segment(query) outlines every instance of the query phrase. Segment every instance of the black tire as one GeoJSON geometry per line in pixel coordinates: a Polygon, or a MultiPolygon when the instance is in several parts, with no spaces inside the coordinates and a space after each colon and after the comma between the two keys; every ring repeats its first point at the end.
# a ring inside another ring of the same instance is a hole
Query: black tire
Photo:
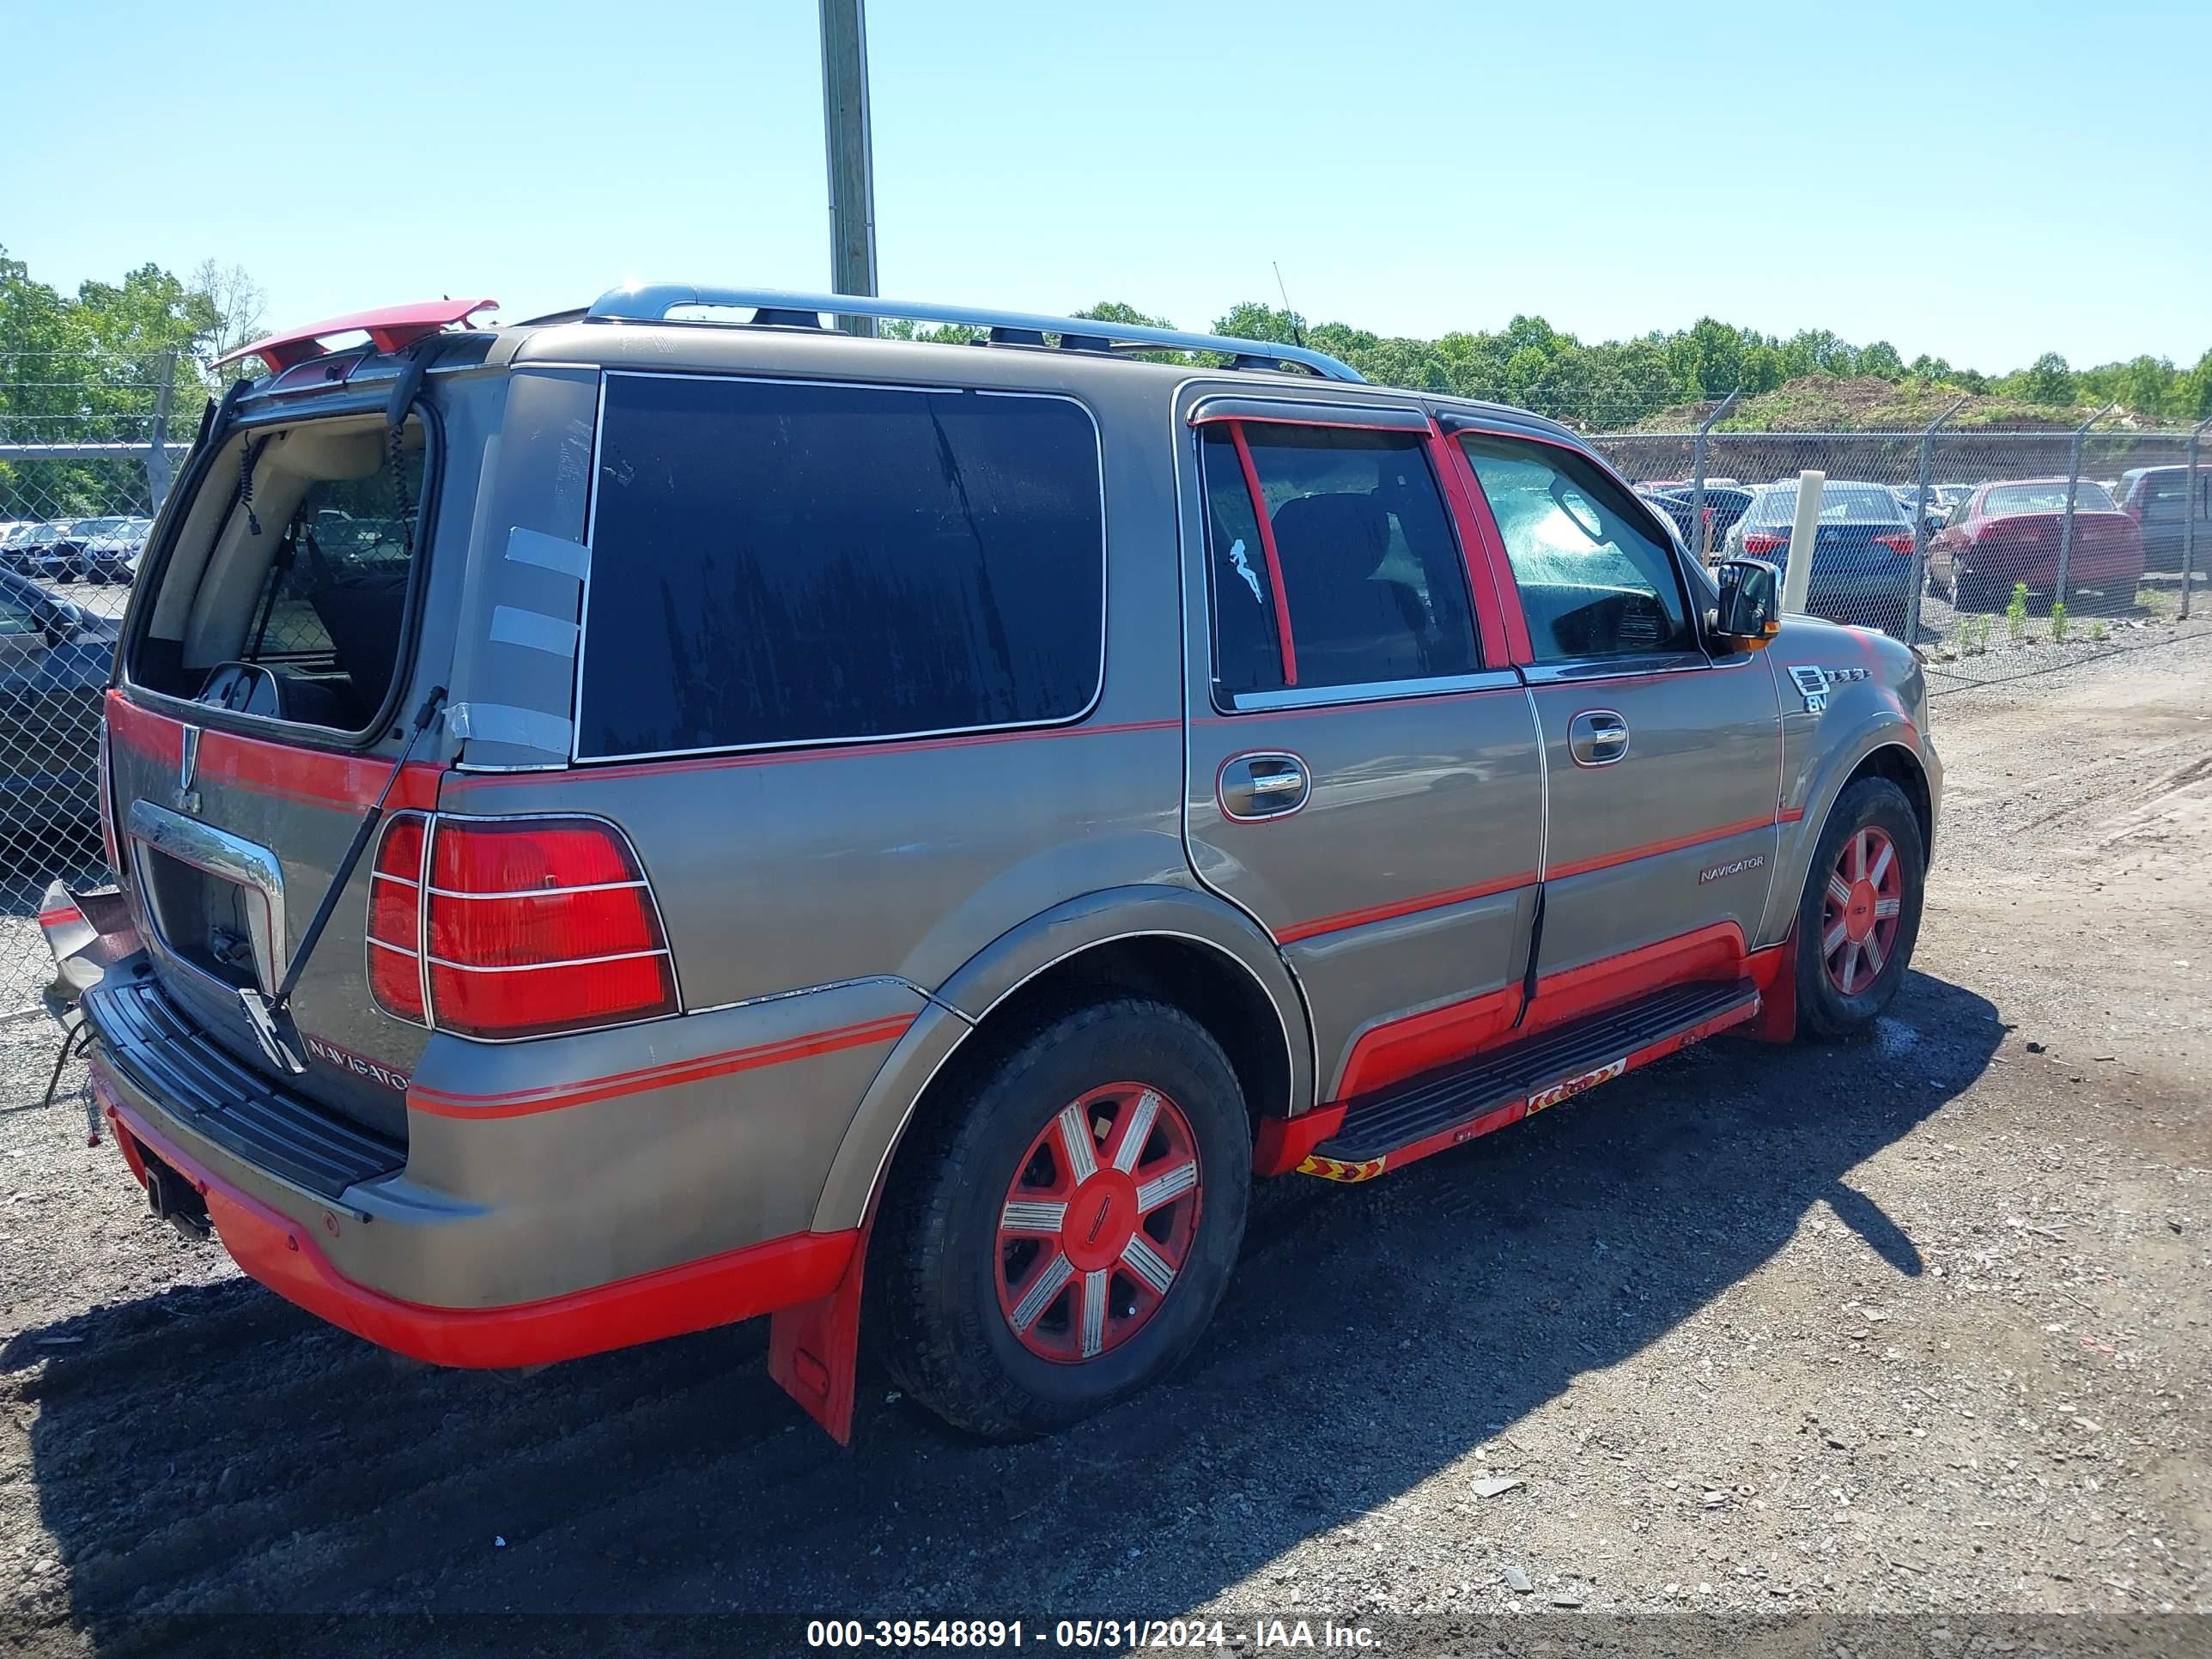
{"type": "Polygon", "coordinates": [[[1850,785],[1834,804],[1816,845],[1797,917],[1796,993],[1801,1034],[1830,1040],[1854,1036],[1869,1027],[1895,996],[1909,964],[1921,919],[1926,864],[1924,843],[1915,810],[1900,788],[1887,779],[1867,776],[1850,785]],[[1823,939],[1823,912],[1831,875],[1854,838],[1869,829],[1886,837],[1894,851],[1900,886],[1894,936],[1869,981],[1847,993],[1832,975],[1823,939]]]}
{"type": "Polygon", "coordinates": [[[1954,579],[1955,608],[1970,612],[1990,613],[1999,609],[1995,582],[1988,576],[1961,568],[1957,570],[1954,579]]]}
{"type": "Polygon", "coordinates": [[[907,1391],[954,1426],[988,1440],[1015,1441],[1054,1431],[1127,1397],[1161,1378],[1185,1357],[1209,1322],[1237,1260],[1250,1193],[1251,1140],[1246,1105],[1233,1071],[1216,1041],[1188,1015],[1173,1006],[1132,996],[1093,1003],[1054,1016],[978,1076],[904,1145],[872,1238],[869,1278],[872,1321],[890,1371],[907,1391]],[[1001,1211],[1036,1143],[1066,1105],[1111,1084],[1127,1081],[1157,1091],[1179,1109],[1199,1165],[1194,1224],[1172,1284],[1127,1337],[1092,1357],[1060,1362],[1032,1352],[1016,1334],[1000,1298],[1007,1247],[1000,1232],[1001,1211]]]}

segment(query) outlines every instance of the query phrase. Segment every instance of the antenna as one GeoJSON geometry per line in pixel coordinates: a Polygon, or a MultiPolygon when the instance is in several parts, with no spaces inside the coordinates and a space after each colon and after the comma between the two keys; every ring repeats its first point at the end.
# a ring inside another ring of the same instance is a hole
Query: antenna
{"type": "Polygon", "coordinates": [[[1279,262],[1271,260],[1271,264],[1277,280],[1284,310],[1291,320],[1295,343],[1302,349],[1305,347],[1302,325],[1288,300],[1286,289],[1282,277],[1279,262]]]}

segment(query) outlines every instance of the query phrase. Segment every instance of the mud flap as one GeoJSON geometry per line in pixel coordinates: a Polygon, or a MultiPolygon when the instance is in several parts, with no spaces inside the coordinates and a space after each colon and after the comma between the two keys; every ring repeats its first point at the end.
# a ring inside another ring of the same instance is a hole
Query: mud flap
{"type": "Polygon", "coordinates": [[[1768,1042],[1788,1043],[1795,1041],[1798,1028],[1796,974],[1799,937],[1794,922],[1783,944],[1753,954],[1747,963],[1747,972],[1761,991],[1760,1010],[1752,1020],[1737,1028],[1736,1035],[1768,1042]]]}
{"type": "Polygon", "coordinates": [[[771,1316],[768,1364],[771,1377],[842,1446],[850,1443],[855,1397],[862,1286],[873,1218],[871,1212],[842,1279],[831,1295],[777,1311],[771,1316]]]}

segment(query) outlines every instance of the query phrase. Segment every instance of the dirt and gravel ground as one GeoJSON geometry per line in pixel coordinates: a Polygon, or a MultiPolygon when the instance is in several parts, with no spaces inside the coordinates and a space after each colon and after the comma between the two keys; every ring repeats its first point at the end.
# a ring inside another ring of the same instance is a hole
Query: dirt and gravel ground
{"type": "MultiPolygon", "coordinates": [[[[812,1614],[1420,1616],[1438,1644],[1516,1613],[1560,1620],[1605,1611],[2125,1614],[2096,1629],[2197,1634],[2211,1601],[2212,1313],[2212,641],[2200,637],[1942,699],[1936,724],[1951,789],[1915,975],[1871,1042],[1837,1049],[1717,1042],[1371,1188],[1299,1192],[1270,1207],[1209,1342],[1173,1382],[1054,1442],[1010,1449],[964,1443],[868,1379],[851,1452],[830,1445],[765,1379],[757,1326],[514,1376],[428,1371],[319,1325],[146,1218],[112,1147],[87,1147],[84,1095],[37,1108],[54,1038],[43,1024],[0,1026],[0,1601],[22,1646],[127,1648],[149,1612],[775,1610],[812,1614]]],[[[327,1626],[354,1652],[417,1647],[422,1627],[327,1626]]]]}

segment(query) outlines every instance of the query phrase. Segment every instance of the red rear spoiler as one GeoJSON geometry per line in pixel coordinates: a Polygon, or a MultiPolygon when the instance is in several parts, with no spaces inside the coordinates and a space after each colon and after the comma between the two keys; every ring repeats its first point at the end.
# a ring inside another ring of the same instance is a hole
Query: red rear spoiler
{"type": "Polygon", "coordinates": [[[367,311],[319,322],[266,337],[225,354],[214,362],[218,368],[249,356],[259,356],[275,374],[325,354],[324,337],[364,331],[379,351],[390,354],[453,324],[465,322],[478,311],[497,307],[495,299],[476,299],[466,301],[445,300],[367,311]]]}

